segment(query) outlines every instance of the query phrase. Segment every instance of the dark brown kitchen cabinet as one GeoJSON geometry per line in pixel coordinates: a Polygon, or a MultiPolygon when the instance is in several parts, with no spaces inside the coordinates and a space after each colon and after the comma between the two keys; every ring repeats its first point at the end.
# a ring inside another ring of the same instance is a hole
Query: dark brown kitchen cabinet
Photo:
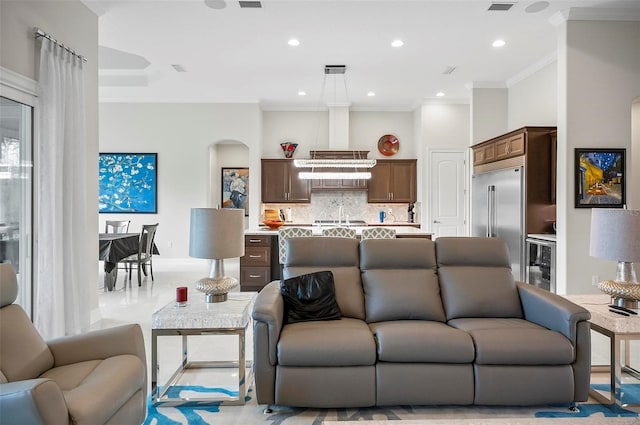
{"type": "Polygon", "coordinates": [[[294,166],[293,160],[283,159],[262,159],[262,203],[310,203],[310,186],[309,181],[300,179],[298,175],[299,169],[294,166]]]}
{"type": "Polygon", "coordinates": [[[376,166],[371,169],[372,177],[368,183],[368,203],[402,203],[415,202],[417,195],[417,168],[415,159],[408,159],[406,160],[377,160],[376,166]]]}
{"type": "Polygon", "coordinates": [[[273,279],[279,279],[278,258],[277,236],[267,235],[245,235],[245,255],[240,258],[240,283],[241,291],[259,291],[273,279]]]}

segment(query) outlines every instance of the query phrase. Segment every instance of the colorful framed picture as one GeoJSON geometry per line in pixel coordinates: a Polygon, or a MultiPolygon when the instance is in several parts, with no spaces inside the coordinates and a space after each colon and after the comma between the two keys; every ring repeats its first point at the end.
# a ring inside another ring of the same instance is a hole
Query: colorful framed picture
{"type": "Polygon", "coordinates": [[[157,213],[157,153],[99,153],[99,213],[157,213]]]}
{"type": "Polygon", "coordinates": [[[625,204],[625,149],[575,148],[575,208],[622,208],[625,204]]]}
{"type": "Polygon", "coordinates": [[[249,194],[249,168],[224,168],[223,166],[221,176],[221,208],[236,208],[245,210],[245,216],[248,216],[249,194]]]}

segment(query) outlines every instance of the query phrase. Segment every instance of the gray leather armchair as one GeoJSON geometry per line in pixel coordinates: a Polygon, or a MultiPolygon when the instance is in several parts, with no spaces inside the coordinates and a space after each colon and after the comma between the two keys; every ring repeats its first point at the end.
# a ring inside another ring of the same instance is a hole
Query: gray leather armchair
{"type": "Polygon", "coordinates": [[[90,425],[107,424],[118,425],[143,423],[146,413],[147,377],[144,342],[141,328],[137,323],[54,340],[45,342],[20,306],[14,304],[18,291],[15,272],[10,264],[0,264],[0,424],[43,424],[52,425],[63,424],[90,425]]]}

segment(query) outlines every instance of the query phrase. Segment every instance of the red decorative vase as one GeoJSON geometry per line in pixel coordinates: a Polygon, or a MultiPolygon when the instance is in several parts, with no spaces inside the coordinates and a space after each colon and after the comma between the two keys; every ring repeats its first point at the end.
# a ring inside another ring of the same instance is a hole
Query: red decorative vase
{"type": "Polygon", "coordinates": [[[297,143],[287,142],[282,142],[284,143],[280,143],[280,145],[286,158],[292,158],[296,149],[298,145],[297,143]]]}

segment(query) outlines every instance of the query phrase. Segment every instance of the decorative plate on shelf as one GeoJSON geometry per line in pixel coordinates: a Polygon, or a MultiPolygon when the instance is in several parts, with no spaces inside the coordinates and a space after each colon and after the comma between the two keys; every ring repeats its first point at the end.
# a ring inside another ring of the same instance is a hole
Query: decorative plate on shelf
{"type": "Polygon", "coordinates": [[[399,147],[399,140],[395,136],[391,135],[384,135],[379,139],[378,144],[378,149],[381,154],[385,156],[391,156],[395,155],[398,151],[399,147]]]}

